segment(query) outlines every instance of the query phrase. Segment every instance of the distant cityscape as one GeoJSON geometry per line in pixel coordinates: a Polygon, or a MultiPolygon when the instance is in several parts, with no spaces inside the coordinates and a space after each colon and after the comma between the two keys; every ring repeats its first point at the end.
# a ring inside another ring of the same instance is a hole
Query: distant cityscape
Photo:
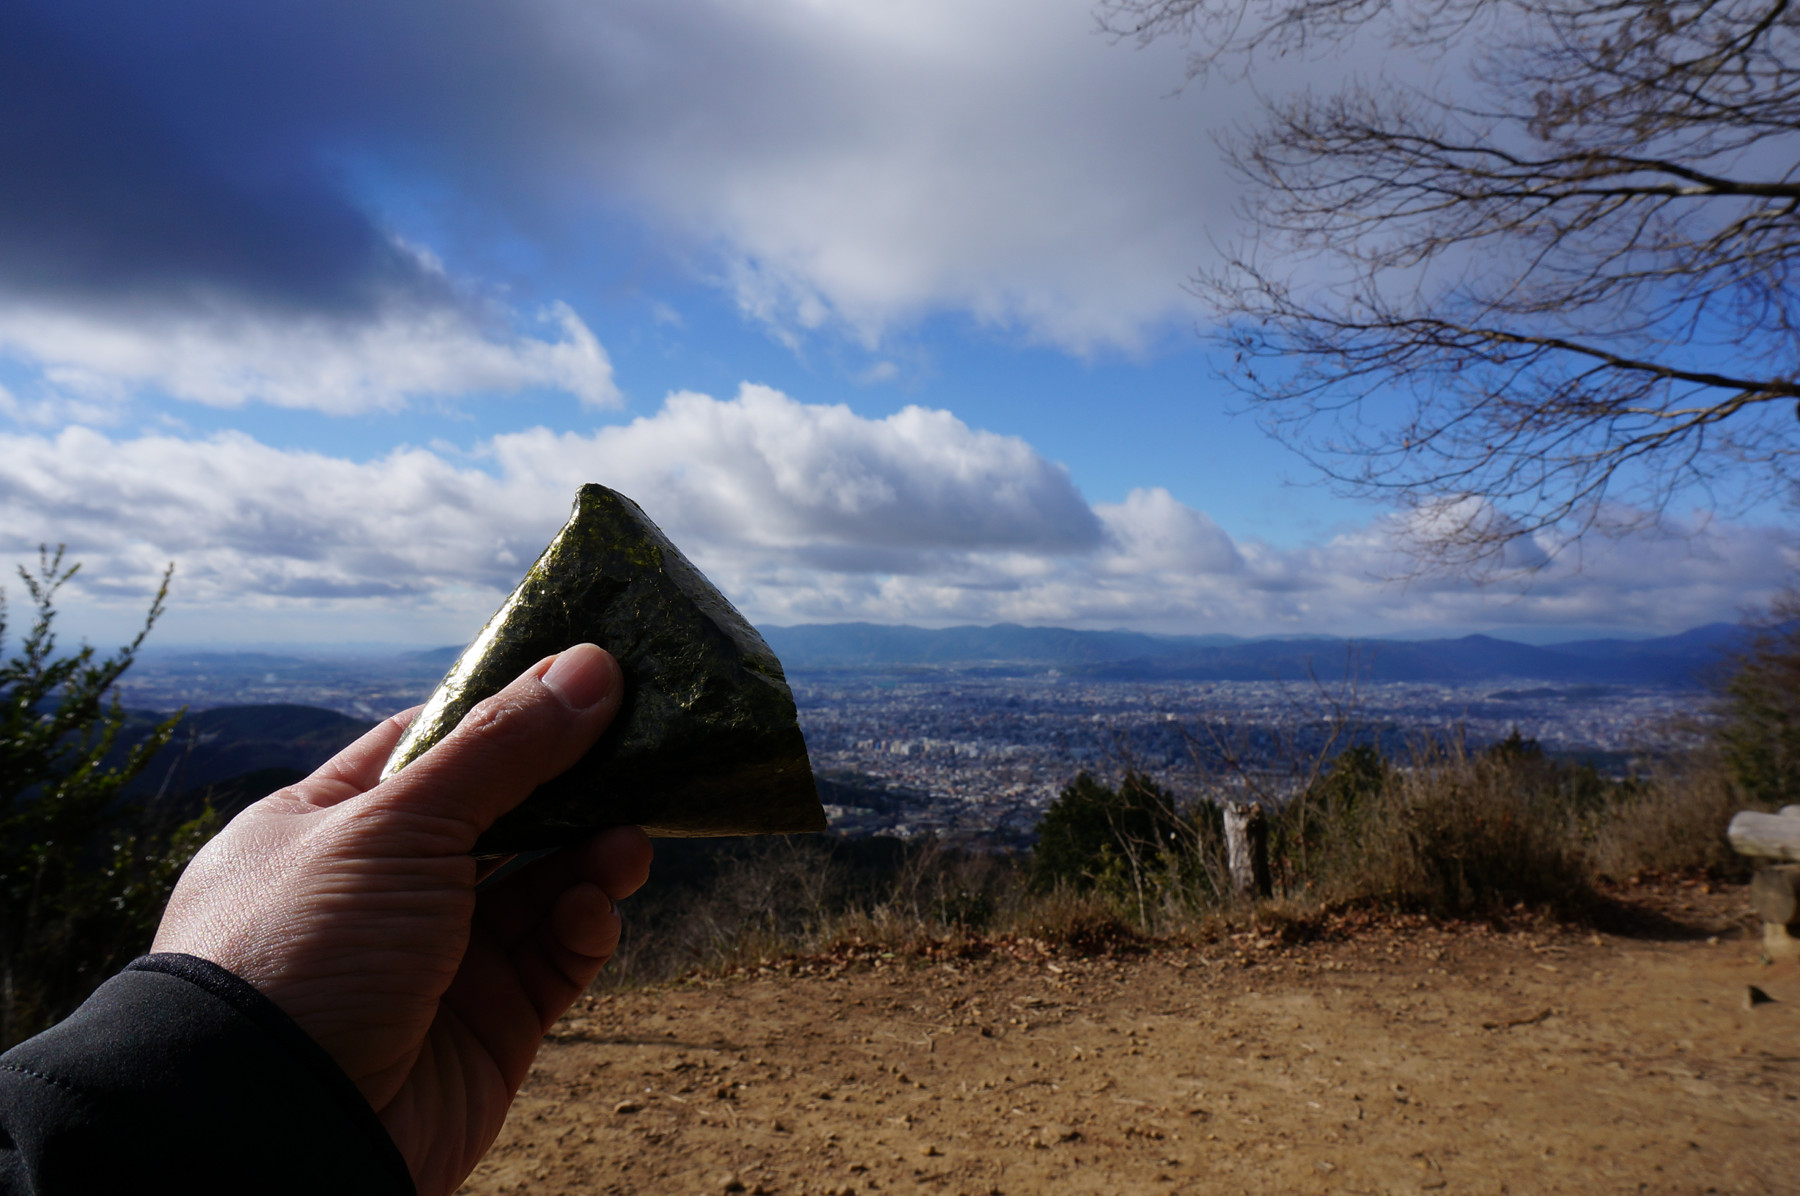
{"type": "Polygon", "coordinates": [[[1163,683],[1073,682],[1058,678],[977,679],[947,674],[930,678],[863,676],[794,678],[797,703],[815,768],[820,774],[876,781],[906,797],[832,809],[833,826],[846,833],[1014,836],[1029,830],[1044,808],[1080,769],[1110,778],[1135,767],[1182,796],[1233,785],[1239,767],[1270,774],[1272,784],[1326,747],[1376,741],[1389,753],[1402,753],[1429,736],[1483,747],[1516,731],[1554,753],[1589,759],[1606,772],[1621,772],[1680,737],[1679,722],[1699,714],[1704,695],[1694,691],[1558,686],[1515,688],[1399,683],[1363,685],[1355,695],[1270,682],[1163,683]]]}
{"type": "MultiPolygon", "coordinates": [[[[1398,752],[1427,737],[1462,739],[1477,747],[1518,732],[1556,753],[1588,758],[1604,771],[1617,772],[1681,739],[1680,725],[1704,712],[1704,689],[1495,679],[1475,682],[1365,681],[1357,685],[1266,681],[1122,681],[1072,677],[1055,668],[1032,670],[911,666],[790,672],[800,719],[835,832],[1014,842],[1029,834],[1048,802],[1083,768],[1109,779],[1131,766],[1184,796],[1230,783],[1240,767],[1276,774],[1299,759],[1361,740],[1398,752]]],[[[423,700],[456,653],[446,650],[402,655],[311,658],[260,653],[147,654],[120,683],[128,707],[150,710],[280,704],[311,705],[370,722],[423,700]]]]}

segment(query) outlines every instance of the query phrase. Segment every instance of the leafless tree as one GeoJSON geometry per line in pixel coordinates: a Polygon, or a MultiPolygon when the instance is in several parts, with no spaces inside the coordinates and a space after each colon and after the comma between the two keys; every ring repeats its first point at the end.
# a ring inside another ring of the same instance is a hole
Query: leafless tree
{"type": "Polygon", "coordinates": [[[1231,164],[1252,185],[1243,213],[1249,232],[1194,280],[1219,314],[1233,376],[1272,429],[1349,494],[1390,498],[1409,508],[1422,564],[1477,572],[1533,562],[1592,531],[1619,532],[1661,519],[1675,500],[1726,513],[1792,490],[1800,432],[1800,292],[1800,11],[1787,0],[1101,0],[1101,23],[1124,38],[1186,38],[1193,77],[1228,69],[1249,78],[1274,57],[1337,54],[1350,81],[1328,93],[1269,98],[1262,120],[1223,138],[1231,164]],[[1405,84],[1349,70],[1370,46],[1430,64],[1434,82],[1405,84]]]}

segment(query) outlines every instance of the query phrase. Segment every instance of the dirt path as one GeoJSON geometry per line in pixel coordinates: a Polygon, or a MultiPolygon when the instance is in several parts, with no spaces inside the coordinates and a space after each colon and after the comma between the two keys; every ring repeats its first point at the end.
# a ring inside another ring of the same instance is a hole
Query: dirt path
{"type": "Polygon", "coordinates": [[[1741,928],[1742,893],[1679,895],[1685,923],[1726,937],[1652,940],[1560,932],[1506,934],[1417,926],[1373,930],[1346,941],[1285,947],[1255,935],[1124,959],[1061,959],[1031,949],[972,961],[871,960],[800,976],[771,973],[591,999],[564,1021],[546,1046],[497,1146],[465,1188],[466,1193],[1017,1193],[1800,1193],[1800,973],[1793,964],[1763,965],[1741,928]],[[1746,1007],[1751,983],[1775,1000],[1746,1007]]]}

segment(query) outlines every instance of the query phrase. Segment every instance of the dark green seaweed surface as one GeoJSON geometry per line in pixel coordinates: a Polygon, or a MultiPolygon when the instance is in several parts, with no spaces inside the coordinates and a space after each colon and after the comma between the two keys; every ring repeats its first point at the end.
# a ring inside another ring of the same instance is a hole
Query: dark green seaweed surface
{"type": "Polygon", "coordinates": [[[624,706],[608,731],[579,762],[499,820],[477,844],[476,855],[495,855],[563,845],[611,825],[635,824],[658,836],[713,836],[821,831],[826,825],[792,698],[779,662],[762,638],[628,497],[591,483],[578,492],[572,516],[489,623],[456,661],[391,754],[382,775],[392,775],[453,730],[468,711],[544,657],[586,640],[616,656],[625,676],[624,706]]]}

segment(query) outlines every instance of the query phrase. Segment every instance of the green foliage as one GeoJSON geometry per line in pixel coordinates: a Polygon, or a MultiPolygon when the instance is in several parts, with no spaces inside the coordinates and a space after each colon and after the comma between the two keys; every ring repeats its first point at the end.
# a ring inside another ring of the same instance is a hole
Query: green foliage
{"type": "MultiPolygon", "coordinates": [[[[930,840],[782,838],[663,840],[649,884],[631,899],[626,938],[604,983],[632,984],[722,965],[762,966],[787,953],[834,952],[846,941],[901,954],[979,953],[1006,935],[1023,935],[1080,955],[1140,950],[1152,936],[1217,932],[1216,916],[1233,904],[1223,868],[1221,812],[1216,800],[1194,800],[1183,809],[1148,777],[1130,775],[1116,790],[1083,774],[1065,788],[1040,824],[1040,845],[1025,859],[930,840]]],[[[1302,794],[1270,811],[1272,848],[1282,833],[1288,862],[1274,904],[1258,908],[1255,918],[1302,916],[1317,903],[1339,903],[1457,915],[1500,913],[1525,905],[1577,918],[1596,909],[1595,879],[1719,864],[1735,859],[1722,839],[1732,800],[1711,753],[1670,759],[1646,778],[1611,782],[1587,766],[1560,762],[1521,735],[1479,752],[1457,741],[1419,742],[1403,760],[1386,760],[1372,746],[1346,750],[1302,794]],[[1301,863],[1302,834],[1311,854],[1301,863]]]]}
{"type": "Polygon", "coordinates": [[[1312,886],[1339,855],[1354,849],[1354,841],[1368,808],[1378,798],[1391,776],[1390,765],[1375,746],[1358,744],[1336,755],[1324,773],[1300,794],[1271,815],[1269,843],[1271,870],[1283,889],[1293,894],[1312,886]]]}
{"type": "Polygon", "coordinates": [[[1320,805],[1341,816],[1352,816],[1382,790],[1389,778],[1391,771],[1388,763],[1375,746],[1365,744],[1351,747],[1339,754],[1316,786],[1320,805]]]}
{"type": "MultiPolygon", "coordinates": [[[[41,551],[37,571],[18,570],[34,607],[33,621],[16,655],[0,663],[0,1040],[11,1045],[68,1014],[114,969],[148,945],[168,894],[185,863],[211,833],[217,821],[211,810],[178,827],[162,827],[123,798],[124,788],[171,738],[181,713],[158,723],[146,738],[121,753],[119,739],[126,718],[113,689],[163,610],[170,577],[166,572],[136,639],[110,657],[99,658],[90,645],[58,658],[53,628],[55,595],[80,566],[64,566],[62,549],[41,551]]],[[[7,630],[4,591],[0,591],[0,646],[7,630]]]]}
{"type": "Polygon", "coordinates": [[[1507,737],[1490,745],[1483,753],[1486,758],[1502,766],[1518,767],[1543,761],[1544,755],[1541,744],[1534,738],[1525,738],[1515,725],[1507,737]]]}
{"type": "Polygon", "coordinates": [[[1718,741],[1728,776],[1745,802],[1770,806],[1800,802],[1800,590],[1784,595],[1774,606],[1767,625],[1759,631],[1726,683],[1718,741]]]}
{"type": "Polygon", "coordinates": [[[1559,818],[1591,819],[1629,796],[1635,783],[1629,780],[1615,782],[1603,776],[1589,763],[1561,761],[1547,756],[1537,739],[1524,737],[1515,726],[1507,738],[1489,746],[1482,755],[1484,759],[1505,772],[1517,786],[1530,792],[1535,802],[1559,818]]]}
{"type": "Polygon", "coordinates": [[[1176,808],[1175,799],[1152,780],[1136,771],[1128,772],[1116,790],[1101,783],[1084,771],[1062,790],[1038,824],[1038,840],[1032,855],[1031,878],[1034,889],[1045,892],[1063,885],[1078,891],[1140,887],[1146,871],[1166,867],[1165,858],[1182,851],[1190,831],[1176,808]]]}

